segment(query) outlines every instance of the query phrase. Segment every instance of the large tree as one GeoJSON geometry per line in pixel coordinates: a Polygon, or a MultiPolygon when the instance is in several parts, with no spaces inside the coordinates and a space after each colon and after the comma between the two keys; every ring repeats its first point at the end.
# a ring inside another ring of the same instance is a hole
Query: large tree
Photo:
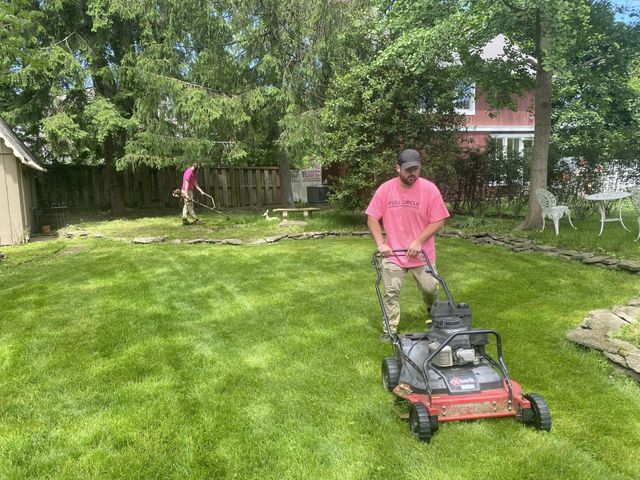
{"type": "Polygon", "coordinates": [[[367,1],[344,2],[337,0],[247,0],[242,2],[228,2],[229,24],[236,42],[232,50],[243,73],[244,83],[248,89],[246,95],[253,102],[252,119],[246,137],[265,140],[278,158],[281,182],[282,202],[286,205],[293,205],[293,199],[290,182],[290,165],[300,166],[305,159],[316,155],[319,144],[319,112],[325,101],[325,92],[337,66],[350,53],[343,47],[355,15],[367,1]]]}
{"type": "Polygon", "coordinates": [[[52,2],[32,0],[0,2],[0,43],[3,47],[1,83],[0,112],[15,126],[23,130],[28,142],[52,161],[104,164],[109,179],[112,211],[119,213],[124,209],[121,175],[115,167],[135,162],[159,165],[181,163],[212,154],[217,141],[228,142],[229,133],[216,123],[224,111],[233,111],[233,98],[223,94],[226,85],[216,81],[227,73],[229,63],[223,41],[229,39],[225,20],[212,9],[214,3],[197,0],[139,0],[130,2],[105,0],[63,0],[52,2]],[[218,76],[209,75],[209,70],[220,72],[218,76]]]}
{"type": "Polygon", "coordinates": [[[576,158],[594,167],[610,162],[625,163],[640,159],[640,146],[638,139],[640,120],[637,107],[640,102],[640,93],[633,83],[640,47],[640,29],[615,21],[615,13],[606,2],[591,4],[589,28],[583,30],[571,50],[571,60],[565,69],[554,78],[552,145],[555,158],[569,157],[576,158]]]}
{"type": "MultiPolygon", "coordinates": [[[[469,78],[479,81],[488,90],[489,98],[496,108],[508,105],[511,94],[520,92],[529,86],[527,76],[532,76],[535,95],[535,129],[530,178],[530,193],[527,215],[522,227],[530,228],[541,223],[540,208],[534,197],[536,188],[546,188],[549,150],[552,128],[552,87],[554,75],[563,75],[567,72],[593,68],[596,60],[584,52],[592,50],[593,43],[606,44],[610,30],[604,27],[603,19],[608,26],[616,22],[606,15],[612,10],[608,0],[496,0],[441,0],[401,1],[393,2],[392,10],[397,12],[393,17],[396,28],[403,27],[405,32],[399,42],[400,46],[410,45],[413,52],[410,57],[420,61],[420,54],[432,55],[435,45],[448,45],[457,55],[456,61],[460,60],[469,78]],[[493,38],[502,33],[511,41],[502,58],[486,61],[481,58],[482,48],[493,38]]],[[[601,57],[598,62],[612,62],[620,56],[601,57]]],[[[629,45],[610,42],[611,47],[629,49],[629,45]]]]}
{"type": "Polygon", "coordinates": [[[0,112],[15,126],[20,126],[33,146],[44,149],[51,160],[104,164],[111,178],[112,209],[123,210],[122,191],[117,170],[142,164],[156,166],[181,165],[195,160],[216,163],[248,162],[280,164],[283,203],[290,205],[293,201],[290,186],[290,164],[299,165],[317,150],[320,107],[335,64],[341,62],[346,51],[341,48],[354,14],[365,1],[343,2],[336,0],[131,0],[60,0],[53,2],[20,0],[0,3],[0,44],[3,48],[0,82],[0,112]]]}
{"type": "Polygon", "coordinates": [[[388,20],[388,9],[371,9],[368,16],[353,24],[355,31],[352,64],[340,71],[332,83],[324,111],[324,162],[336,164],[343,172],[336,176],[331,198],[334,205],[350,211],[357,211],[363,208],[376,187],[395,173],[394,166],[398,153],[404,148],[417,148],[428,159],[425,172],[437,181],[453,173],[450,168],[458,151],[455,136],[461,126],[459,117],[454,112],[455,85],[457,69],[448,68],[440,64],[443,57],[449,55],[447,50],[434,49],[434,55],[422,55],[417,59],[411,57],[412,46],[398,47],[402,31],[396,31],[388,20]]]}

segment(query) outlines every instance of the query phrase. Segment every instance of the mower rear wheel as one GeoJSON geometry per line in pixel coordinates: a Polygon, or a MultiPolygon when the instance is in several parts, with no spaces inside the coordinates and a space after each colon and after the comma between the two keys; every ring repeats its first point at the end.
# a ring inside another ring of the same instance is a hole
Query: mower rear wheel
{"type": "Polygon", "coordinates": [[[409,426],[411,431],[418,440],[424,442],[429,442],[432,436],[431,421],[426,407],[420,403],[412,403],[410,407],[409,416],[409,426]]]}
{"type": "Polygon", "coordinates": [[[430,416],[431,430],[434,435],[438,430],[439,428],[439,423],[438,416],[434,415],[432,416],[430,416]]]}
{"type": "Polygon", "coordinates": [[[549,431],[551,430],[552,424],[550,411],[546,402],[542,396],[536,393],[529,393],[523,396],[531,403],[532,417],[527,423],[533,426],[538,430],[549,431]]]}
{"type": "Polygon", "coordinates": [[[383,359],[381,370],[382,378],[382,383],[384,387],[387,391],[392,392],[399,382],[400,371],[400,367],[398,362],[396,358],[388,357],[383,359]]]}

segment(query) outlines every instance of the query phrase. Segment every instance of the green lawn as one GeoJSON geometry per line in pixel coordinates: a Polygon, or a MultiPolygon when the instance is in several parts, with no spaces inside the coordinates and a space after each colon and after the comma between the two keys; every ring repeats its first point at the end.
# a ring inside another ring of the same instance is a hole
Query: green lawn
{"type": "MultiPolygon", "coordinates": [[[[577,348],[564,340],[565,331],[576,326],[590,309],[610,307],[640,294],[640,280],[630,274],[599,269],[534,253],[516,254],[492,246],[478,247],[459,239],[440,239],[438,266],[457,300],[471,304],[475,325],[501,331],[509,373],[529,391],[541,393],[550,405],[554,424],[550,434],[533,431],[509,419],[444,424],[430,444],[420,444],[411,437],[406,423],[395,416],[393,397],[380,386],[379,365],[391,348],[378,342],[380,315],[373,288],[370,239],[350,238],[314,241],[291,241],[257,247],[164,244],[137,246],[106,240],[57,241],[3,249],[10,257],[0,264],[0,479],[48,478],[297,479],[514,479],[640,479],[640,390],[635,382],[612,373],[612,366],[598,353],[577,348]]],[[[402,330],[419,330],[424,325],[416,288],[405,288],[402,330]]]]}
{"type": "MultiPolygon", "coordinates": [[[[279,217],[277,221],[267,221],[263,215],[265,210],[223,210],[230,218],[201,209],[197,213],[205,223],[186,226],[182,225],[179,212],[169,214],[165,211],[160,214],[150,212],[147,217],[142,210],[134,217],[115,219],[92,212],[85,215],[75,215],[72,225],[62,231],[76,234],[82,232],[96,233],[115,238],[120,237],[130,239],[135,237],[163,235],[169,240],[176,239],[186,240],[199,238],[218,239],[230,238],[251,239],[263,236],[310,231],[349,231],[355,229],[366,230],[366,219],[363,215],[345,214],[324,208],[312,216],[304,226],[293,224],[287,227],[279,227],[280,215],[270,212],[270,218],[279,217]]],[[[300,213],[291,213],[288,220],[301,221],[304,216],[300,213]]]]}

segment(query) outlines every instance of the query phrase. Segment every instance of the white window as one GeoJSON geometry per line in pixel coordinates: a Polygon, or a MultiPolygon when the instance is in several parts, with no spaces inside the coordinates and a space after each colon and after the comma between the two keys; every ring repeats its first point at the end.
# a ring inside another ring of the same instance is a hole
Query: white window
{"type": "Polygon", "coordinates": [[[457,87],[457,97],[454,103],[455,109],[456,112],[463,115],[475,115],[475,83],[460,83],[457,87]]]}
{"type": "Polygon", "coordinates": [[[499,155],[505,156],[512,156],[516,154],[523,156],[529,155],[533,144],[533,135],[510,134],[512,135],[506,135],[492,135],[491,138],[498,145],[499,155]]]}
{"type": "Polygon", "coordinates": [[[516,184],[525,185],[528,181],[533,142],[533,135],[511,134],[505,135],[491,135],[491,141],[493,150],[492,175],[490,182],[490,186],[504,186],[516,184]]]}

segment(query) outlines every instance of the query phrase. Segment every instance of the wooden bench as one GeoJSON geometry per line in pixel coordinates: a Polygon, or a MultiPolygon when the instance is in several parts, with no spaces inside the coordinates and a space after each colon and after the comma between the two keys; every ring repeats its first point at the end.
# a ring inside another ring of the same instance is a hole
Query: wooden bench
{"type": "Polygon", "coordinates": [[[314,211],[318,211],[321,209],[314,207],[309,207],[305,208],[280,208],[271,210],[274,212],[278,212],[282,213],[282,218],[287,220],[289,212],[303,212],[304,218],[309,218],[314,211]]]}

